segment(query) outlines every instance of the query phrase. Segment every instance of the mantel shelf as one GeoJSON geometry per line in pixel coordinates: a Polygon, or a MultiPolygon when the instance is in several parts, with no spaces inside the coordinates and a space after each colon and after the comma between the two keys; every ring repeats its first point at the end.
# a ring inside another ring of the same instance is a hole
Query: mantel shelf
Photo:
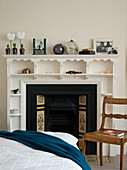
{"type": "Polygon", "coordinates": [[[77,60],[75,61],[79,61],[81,60],[90,62],[94,60],[98,61],[103,60],[105,61],[110,60],[112,61],[120,55],[116,54],[105,54],[99,55],[101,54],[89,55],[67,55],[69,54],[59,55],[50,54],[44,55],[36,55],[27,54],[23,55],[3,55],[3,57],[8,59],[10,63],[11,62],[14,60],[20,61],[21,60],[28,61],[26,60],[31,60],[32,62],[36,61],[38,62],[42,60],[46,61],[50,60],[48,61],[55,61],[55,60],[59,62],[64,62],[68,60],[72,61],[77,60]]]}

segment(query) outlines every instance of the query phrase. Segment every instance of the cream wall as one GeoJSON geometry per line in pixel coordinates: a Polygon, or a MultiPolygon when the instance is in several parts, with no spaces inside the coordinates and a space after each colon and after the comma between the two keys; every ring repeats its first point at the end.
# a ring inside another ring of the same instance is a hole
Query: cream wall
{"type": "MultiPolygon", "coordinates": [[[[0,129],[6,129],[6,90],[7,87],[6,82],[7,82],[6,75],[6,60],[1,57],[8,42],[6,35],[9,32],[13,32],[24,31],[26,34],[25,38],[23,41],[26,51],[26,53],[32,53],[32,39],[35,38],[39,39],[40,38],[47,37],[47,45],[48,53],[52,53],[52,49],[55,44],[73,39],[78,43],[80,49],[85,48],[92,47],[92,38],[112,38],[115,40],[115,44],[119,47],[120,56],[117,60],[117,75],[115,92],[117,97],[121,97],[125,96],[125,52],[126,30],[127,26],[125,22],[127,18],[126,13],[127,8],[126,4],[126,0],[10,0],[0,0],[0,95],[0,129]]],[[[13,41],[16,42],[19,48],[19,41],[16,39],[13,41]]]]}

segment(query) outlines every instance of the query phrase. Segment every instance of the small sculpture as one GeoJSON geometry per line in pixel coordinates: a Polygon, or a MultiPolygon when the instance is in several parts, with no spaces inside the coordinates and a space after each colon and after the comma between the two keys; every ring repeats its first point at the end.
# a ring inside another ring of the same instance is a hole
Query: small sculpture
{"type": "Polygon", "coordinates": [[[18,109],[14,108],[15,109],[11,109],[10,112],[12,114],[18,114],[18,109]]]}
{"type": "Polygon", "coordinates": [[[15,33],[7,33],[7,37],[9,41],[10,39],[10,47],[12,51],[12,40],[16,39],[15,38],[15,33]]]}
{"type": "Polygon", "coordinates": [[[69,70],[71,71],[66,72],[66,74],[82,74],[82,72],[77,71],[73,71],[69,70]]]}
{"type": "Polygon", "coordinates": [[[31,72],[31,70],[27,68],[26,68],[22,70],[22,73],[25,74],[30,74],[31,72]]]}
{"type": "Polygon", "coordinates": [[[13,43],[13,50],[12,48],[13,55],[17,55],[17,51],[18,51],[16,47],[16,43],[13,43]]]}
{"type": "Polygon", "coordinates": [[[109,52],[108,50],[108,54],[118,54],[117,50],[114,48],[112,48],[109,52]]]}
{"type": "Polygon", "coordinates": [[[23,49],[23,44],[21,44],[20,53],[20,55],[24,55],[25,51],[24,47],[23,49]]]}
{"type": "Polygon", "coordinates": [[[77,43],[71,39],[70,41],[65,44],[65,52],[70,55],[77,54],[78,54],[79,48],[77,43]]]}
{"type": "Polygon", "coordinates": [[[21,40],[25,37],[25,32],[17,32],[17,34],[16,34],[18,39],[20,40],[20,47],[21,49],[21,44],[22,44],[21,40]]]}
{"type": "Polygon", "coordinates": [[[7,48],[5,49],[6,55],[10,55],[11,50],[9,46],[9,44],[7,44],[7,48]]]}
{"type": "Polygon", "coordinates": [[[61,44],[56,44],[53,49],[54,53],[57,54],[63,54],[64,52],[64,46],[61,44]]]}
{"type": "Polygon", "coordinates": [[[10,91],[12,92],[10,93],[17,94],[19,90],[19,89],[15,89],[10,91]]]}

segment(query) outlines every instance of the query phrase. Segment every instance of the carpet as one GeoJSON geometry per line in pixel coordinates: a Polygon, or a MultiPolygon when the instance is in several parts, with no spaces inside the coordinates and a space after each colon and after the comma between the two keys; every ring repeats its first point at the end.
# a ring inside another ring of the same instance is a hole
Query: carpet
{"type": "MultiPolygon", "coordinates": [[[[100,163],[100,157],[96,155],[86,155],[86,160],[88,163],[92,163],[97,162],[95,163],[100,163]]],[[[103,156],[103,163],[111,163],[111,161],[110,157],[106,156],[103,156]]]]}

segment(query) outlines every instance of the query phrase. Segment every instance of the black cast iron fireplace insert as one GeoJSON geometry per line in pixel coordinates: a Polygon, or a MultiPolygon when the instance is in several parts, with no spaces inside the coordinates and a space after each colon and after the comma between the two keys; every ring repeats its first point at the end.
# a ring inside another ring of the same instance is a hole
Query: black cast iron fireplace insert
{"type": "MultiPolygon", "coordinates": [[[[81,138],[82,134],[82,133],[79,132],[79,110],[80,106],[82,111],[82,105],[79,106],[79,96],[84,95],[85,95],[87,100],[86,105],[85,112],[86,110],[86,132],[91,132],[97,130],[97,85],[95,84],[87,84],[82,85],[76,84],[68,84],[70,85],[64,84],[61,85],[57,84],[40,84],[31,84],[26,86],[26,130],[35,131],[37,130],[37,96],[42,94],[45,98],[45,130],[48,131],[53,131],[66,132],[71,134],[77,137],[77,138],[81,138]]],[[[87,142],[86,146],[86,154],[96,154],[96,143],[91,142],[87,142]]]]}

